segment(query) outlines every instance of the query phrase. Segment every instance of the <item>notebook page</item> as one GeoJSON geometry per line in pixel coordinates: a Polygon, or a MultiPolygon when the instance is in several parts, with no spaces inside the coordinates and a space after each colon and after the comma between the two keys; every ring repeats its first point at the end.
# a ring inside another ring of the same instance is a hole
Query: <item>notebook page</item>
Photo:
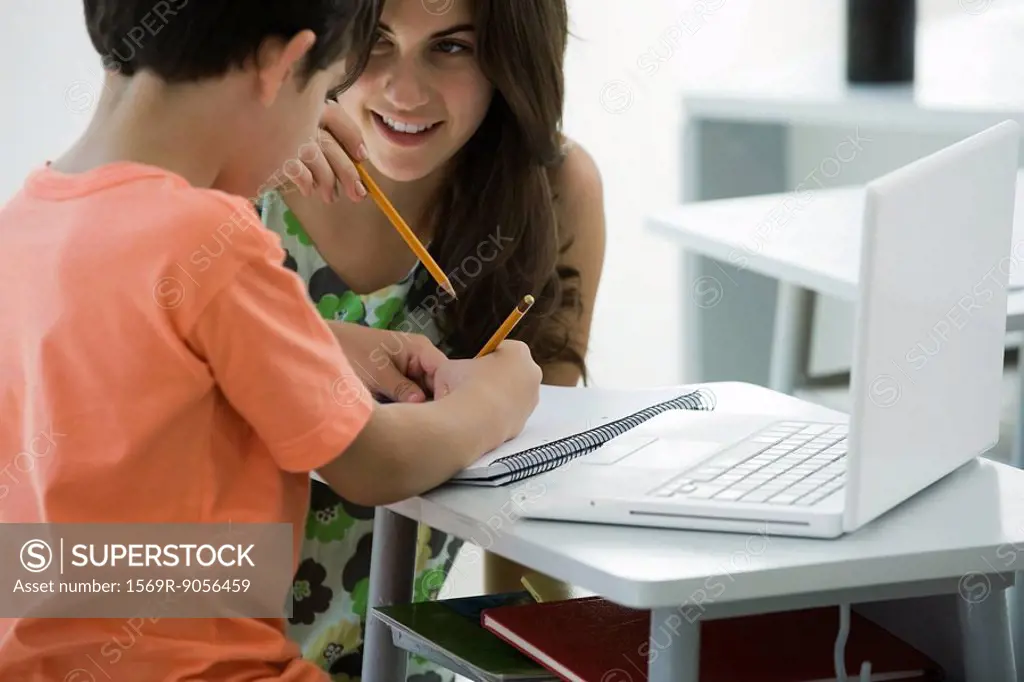
{"type": "Polygon", "coordinates": [[[454,478],[471,477],[482,474],[498,459],[595,428],[606,422],[624,418],[648,407],[693,391],[691,387],[677,386],[648,389],[612,389],[565,387],[542,385],[540,391],[540,401],[519,436],[486,454],[454,478]]]}

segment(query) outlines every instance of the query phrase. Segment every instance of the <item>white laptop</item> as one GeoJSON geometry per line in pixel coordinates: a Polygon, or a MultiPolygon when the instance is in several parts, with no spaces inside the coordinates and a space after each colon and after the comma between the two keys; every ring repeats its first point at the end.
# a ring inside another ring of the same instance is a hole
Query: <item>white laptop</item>
{"type": "Polygon", "coordinates": [[[998,440],[1006,322],[1006,290],[1011,266],[1011,245],[1018,165],[1019,125],[1008,120],[869,183],[866,188],[855,346],[851,378],[852,407],[848,421],[833,424],[800,422],[784,417],[707,412],[669,411],[580,458],[540,477],[546,492],[523,507],[523,516],[558,520],[721,531],[752,532],[808,537],[836,537],[860,528],[993,447],[998,440]]]}

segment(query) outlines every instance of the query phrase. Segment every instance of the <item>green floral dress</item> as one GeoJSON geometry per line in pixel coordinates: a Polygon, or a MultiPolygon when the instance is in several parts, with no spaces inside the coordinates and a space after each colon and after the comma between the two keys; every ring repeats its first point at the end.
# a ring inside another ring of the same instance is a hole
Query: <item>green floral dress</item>
{"type": "MultiPolygon", "coordinates": [[[[311,479],[311,502],[300,561],[293,585],[293,614],[289,622],[289,636],[301,645],[303,655],[329,673],[335,682],[356,682],[360,681],[367,605],[374,509],[356,505],[340,498],[328,486],[311,479]]],[[[262,197],[258,210],[264,225],[279,234],[287,254],[285,265],[298,273],[307,286],[309,296],[325,319],[346,321],[374,327],[422,333],[443,349],[436,326],[422,321],[430,316],[417,314],[418,325],[402,324],[432,290],[433,284],[428,271],[418,264],[403,280],[370,294],[360,295],[350,290],[323,260],[280,195],[273,191],[262,197]]],[[[420,601],[436,598],[463,542],[422,525],[419,528],[413,599],[420,601]]],[[[449,682],[455,675],[416,656],[410,656],[407,682],[449,682]]]]}

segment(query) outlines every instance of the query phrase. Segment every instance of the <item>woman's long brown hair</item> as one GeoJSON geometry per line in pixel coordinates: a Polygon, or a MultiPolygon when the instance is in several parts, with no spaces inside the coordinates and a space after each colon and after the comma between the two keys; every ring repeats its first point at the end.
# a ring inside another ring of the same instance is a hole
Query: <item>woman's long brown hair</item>
{"type": "Polygon", "coordinates": [[[456,357],[473,357],[526,294],[533,294],[537,302],[510,336],[529,345],[537,363],[568,362],[578,367],[586,380],[586,367],[582,351],[571,342],[569,325],[580,312],[577,271],[557,266],[560,254],[567,248],[556,217],[553,178],[564,157],[561,127],[564,98],[563,64],[568,34],[568,15],[565,0],[474,0],[477,60],[496,91],[479,130],[453,158],[428,218],[434,227],[431,253],[452,279],[458,298],[454,302],[447,298],[438,321],[456,357]]]}

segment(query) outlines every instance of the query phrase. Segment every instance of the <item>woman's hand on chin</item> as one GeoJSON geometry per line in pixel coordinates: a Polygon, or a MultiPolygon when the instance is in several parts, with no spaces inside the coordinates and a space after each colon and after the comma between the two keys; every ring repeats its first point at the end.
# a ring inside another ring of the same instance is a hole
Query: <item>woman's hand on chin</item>
{"type": "Polygon", "coordinates": [[[304,197],[318,195],[327,203],[334,203],[343,193],[356,203],[366,197],[367,191],[360,179],[354,162],[366,160],[366,150],[358,128],[337,102],[328,101],[318,131],[318,138],[303,145],[299,152],[300,169],[289,179],[304,197]]]}

